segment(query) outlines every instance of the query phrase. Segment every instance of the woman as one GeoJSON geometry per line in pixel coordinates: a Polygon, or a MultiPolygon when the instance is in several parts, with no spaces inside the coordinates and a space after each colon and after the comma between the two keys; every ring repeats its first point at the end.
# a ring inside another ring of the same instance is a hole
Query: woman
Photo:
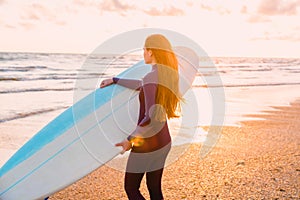
{"type": "Polygon", "coordinates": [[[102,82],[100,86],[102,88],[114,83],[139,91],[140,108],[139,113],[138,124],[134,132],[126,139],[115,145],[123,147],[123,153],[131,149],[127,164],[125,178],[125,190],[129,199],[136,200],[145,199],[139,191],[140,183],[145,173],[146,175],[146,181],[151,200],[159,200],[163,199],[161,187],[161,182],[165,161],[171,146],[171,139],[167,122],[167,118],[171,118],[178,117],[177,112],[181,98],[179,91],[178,61],[172,49],[170,42],[162,35],[159,34],[149,35],[145,42],[144,51],[144,60],[146,64],[152,64],[152,70],[141,80],[120,79],[115,77],[111,79],[107,79],[102,82]]]}

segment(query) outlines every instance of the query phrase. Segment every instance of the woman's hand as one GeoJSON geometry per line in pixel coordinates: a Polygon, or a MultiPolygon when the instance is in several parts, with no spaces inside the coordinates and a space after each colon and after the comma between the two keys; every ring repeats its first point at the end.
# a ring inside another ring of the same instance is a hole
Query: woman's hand
{"type": "Polygon", "coordinates": [[[106,79],[101,82],[100,87],[101,88],[103,88],[112,84],[113,84],[113,80],[111,77],[110,79],[106,79]]]}
{"type": "Polygon", "coordinates": [[[121,154],[125,154],[124,153],[132,148],[132,146],[131,142],[126,139],[125,140],[119,143],[115,144],[115,146],[121,146],[123,149],[121,153],[121,154]]]}

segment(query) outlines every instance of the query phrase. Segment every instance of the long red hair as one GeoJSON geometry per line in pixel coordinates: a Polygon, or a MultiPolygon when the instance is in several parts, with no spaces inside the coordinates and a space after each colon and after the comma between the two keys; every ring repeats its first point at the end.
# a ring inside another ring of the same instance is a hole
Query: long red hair
{"type": "Polygon", "coordinates": [[[172,49],[171,45],[167,38],[159,34],[155,34],[148,37],[145,42],[145,47],[147,50],[151,50],[156,61],[158,72],[158,86],[156,96],[156,103],[158,106],[155,111],[153,116],[156,120],[161,121],[166,120],[166,116],[169,119],[179,117],[180,107],[180,101],[182,98],[179,91],[178,61],[176,56],[172,49]]]}

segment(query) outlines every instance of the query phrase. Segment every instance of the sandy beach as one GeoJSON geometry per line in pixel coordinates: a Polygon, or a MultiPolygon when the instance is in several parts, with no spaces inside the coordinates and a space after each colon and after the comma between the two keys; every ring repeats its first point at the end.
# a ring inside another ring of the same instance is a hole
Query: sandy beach
{"type": "MultiPolygon", "coordinates": [[[[217,144],[205,158],[200,159],[199,153],[201,148],[201,144],[192,144],[186,152],[174,163],[168,166],[165,170],[163,178],[163,188],[165,199],[300,199],[300,99],[289,106],[283,107],[273,107],[274,111],[267,111],[251,117],[263,118],[266,120],[248,121],[242,122],[242,127],[223,127],[221,137],[217,144]]],[[[123,187],[123,172],[104,166],[89,175],[76,183],[50,197],[50,199],[127,199],[123,187]]],[[[149,199],[144,179],[140,189],[147,199],[149,199]]]]}

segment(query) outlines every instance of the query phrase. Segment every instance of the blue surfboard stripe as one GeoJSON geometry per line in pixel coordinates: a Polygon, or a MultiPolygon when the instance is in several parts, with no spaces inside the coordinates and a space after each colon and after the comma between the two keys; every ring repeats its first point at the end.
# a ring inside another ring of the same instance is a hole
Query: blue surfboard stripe
{"type": "MultiPolygon", "coordinates": [[[[66,110],[42,129],[34,136],[12,156],[3,166],[0,170],[0,177],[33,155],[46,145],[51,142],[71,128],[79,121],[89,114],[93,112],[102,105],[111,100],[113,96],[117,95],[124,90],[120,87],[117,87],[113,85],[109,87],[114,87],[113,91],[107,87],[102,89],[98,89],[91,93],[86,97],[81,100],[71,107],[66,110]]],[[[136,74],[140,78],[148,72],[151,68],[142,61],[131,67],[117,76],[120,77],[126,77],[126,75],[137,68],[143,66],[145,69],[144,74],[136,74]]]]}

